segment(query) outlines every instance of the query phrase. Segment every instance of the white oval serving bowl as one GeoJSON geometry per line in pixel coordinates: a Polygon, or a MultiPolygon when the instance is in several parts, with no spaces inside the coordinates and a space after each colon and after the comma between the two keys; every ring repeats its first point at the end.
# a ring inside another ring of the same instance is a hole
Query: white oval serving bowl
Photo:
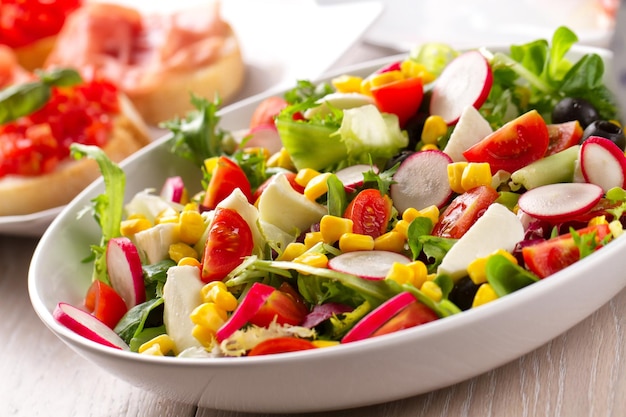
{"type": "MultiPolygon", "coordinates": [[[[46,326],[73,350],[104,369],[131,384],[175,400],[211,408],[248,412],[270,413],[312,412],[364,406],[413,396],[457,383],[502,365],[539,347],[575,325],[598,309],[626,286],[626,237],[620,237],[596,253],[544,280],[481,307],[411,329],[380,337],[324,349],[257,357],[202,359],[146,356],[105,347],[79,336],[55,321],[51,313],[59,301],[80,305],[90,283],[92,266],[81,262],[89,253],[89,244],[99,243],[99,228],[89,214],[77,220],[77,213],[105,189],[101,179],[91,185],[66,207],[45,232],[34,253],[29,273],[29,292],[34,309],[46,326]]],[[[144,188],[159,187],[165,178],[174,174],[183,176],[187,184],[199,184],[200,175],[196,168],[168,153],[165,136],[121,163],[127,175],[127,199],[144,188]]],[[[266,96],[261,94],[221,110],[221,128],[238,129],[246,126],[255,107],[266,96]]],[[[346,69],[340,72],[366,75],[385,64],[397,60],[397,56],[346,69]]],[[[610,52],[576,47],[573,55],[594,50],[610,63],[610,52]]]]}

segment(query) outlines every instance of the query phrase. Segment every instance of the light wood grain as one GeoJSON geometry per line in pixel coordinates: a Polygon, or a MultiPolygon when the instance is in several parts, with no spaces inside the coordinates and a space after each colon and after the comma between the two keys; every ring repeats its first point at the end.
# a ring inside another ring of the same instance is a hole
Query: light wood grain
{"type": "MultiPolygon", "coordinates": [[[[574,328],[533,352],[499,368],[472,379],[438,391],[403,400],[356,409],[310,414],[311,416],[350,417],[374,416],[395,417],[443,416],[499,417],[503,416],[538,417],[566,416],[613,417],[626,415],[626,372],[625,349],[626,291],[622,291],[606,305],[574,328]]],[[[27,282],[28,265],[38,239],[0,236],[0,416],[34,416],[95,417],[121,416],[144,417],[168,416],[225,417],[267,416],[267,414],[248,414],[198,408],[194,405],[180,404],[143,391],[115,378],[74,353],[47,330],[33,311],[28,297],[27,282]]],[[[395,52],[361,45],[350,51],[335,67],[391,54],[395,52]]],[[[281,394],[276,392],[276,402],[281,401],[281,394]]],[[[568,311],[554,311],[554,314],[568,314],[568,311]]]]}

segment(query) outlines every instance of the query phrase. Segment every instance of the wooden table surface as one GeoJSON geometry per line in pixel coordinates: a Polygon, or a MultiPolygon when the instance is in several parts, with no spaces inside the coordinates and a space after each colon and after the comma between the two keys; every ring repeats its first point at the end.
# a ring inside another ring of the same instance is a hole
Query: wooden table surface
{"type": "MultiPolygon", "coordinates": [[[[467,381],[430,393],[390,403],[350,410],[310,414],[314,416],[344,417],[463,416],[591,416],[626,416],[626,289],[594,314],[570,330],[538,349],[501,367],[467,381]]],[[[194,405],[176,403],[143,391],[117,379],[74,353],[44,326],[32,309],[27,290],[27,276],[30,260],[38,238],[0,236],[0,416],[39,416],[88,417],[121,416],[144,417],[169,416],[224,417],[268,415],[230,412],[200,408],[194,405]]],[[[357,44],[335,67],[385,55],[393,51],[357,44]]]]}

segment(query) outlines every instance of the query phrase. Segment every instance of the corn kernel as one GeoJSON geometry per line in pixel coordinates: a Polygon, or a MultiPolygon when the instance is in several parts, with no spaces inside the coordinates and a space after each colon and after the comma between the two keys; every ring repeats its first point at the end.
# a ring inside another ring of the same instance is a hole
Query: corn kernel
{"type": "Polygon", "coordinates": [[[413,271],[413,277],[412,284],[417,288],[421,288],[424,283],[428,280],[428,275],[427,266],[421,261],[413,261],[406,265],[413,271]]]}
{"type": "Polygon", "coordinates": [[[414,279],[414,273],[413,269],[409,266],[398,262],[394,262],[385,277],[385,279],[394,281],[401,285],[406,284],[412,284],[414,279]]]}
{"type": "Polygon", "coordinates": [[[295,181],[300,186],[304,187],[314,178],[321,174],[319,172],[310,168],[304,168],[299,170],[296,174],[295,181]]]}
{"type": "Polygon", "coordinates": [[[368,235],[353,233],[345,233],[340,236],[339,242],[339,247],[342,252],[348,252],[364,250],[370,250],[374,249],[374,239],[372,236],[368,235]]]}
{"type": "Polygon", "coordinates": [[[466,191],[467,191],[478,186],[491,185],[492,179],[491,171],[489,163],[469,163],[463,171],[461,181],[461,187],[466,191]]]}
{"type": "Polygon", "coordinates": [[[325,340],[315,340],[311,343],[317,348],[322,348],[334,346],[335,346],[341,343],[339,341],[325,340]]]}
{"type": "Polygon", "coordinates": [[[427,207],[420,210],[420,214],[422,217],[426,217],[430,219],[433,224],[437,223],[439,219],[440,212],[438,207],[436,205],[432,205],[427,207]]]}
{"type": "Polygon", "coordinates": [[[122,221],[120,225],[120,232],[122,236],[131,237],[137,233],[148,229],[152,227],[151,222],[145,218],[135,218],[131,219],[127,219],[122,221]]]}
{"type": "Polygon", "coordinates": [[[322,268],[326,268],[328,264],[328,259],[326,255],[318,252],[308,252],[299,256],[292,261],[294,262],[309,265],[315,267],[322,268]]]}
{"type": "Polygon", "coordinates": [[[197,243],[198,241],[203,235],[205,228],[204,218],[198,211],[184,210],[179,214],[179,239],[184,243],[191,245],[197,243]]]}
{"type": "Polygon", "coordinates": [[[203,301],[206,303],[212,302],[219,308],[225,311],[234,311],[238,304],[237,298],[226,288],[226,286],[215,285],[208,287],[206,291],[205,290],[206,284],[202,290],[203,301]]]}
{"type": "Polygon", "coordinates": [[[304,240],[304,244],[306,249],[309,249],[318,243],[323,242],[322,232],[309,232],[305,234],[304,240]]]}
{"type": "Polygon", "coordinates": [[[303,254],[307,249],[306,245],[304,243],[296,242],[291,242],[286,246],[284,250],[277,258],[277,260],[282,261],[291,261],[297,257],[303,254]]]}
{"type": "Polygon", "coordinates": [[[221,327],[228,318],[226,311],[220,308],[215,303],[209,302],[201,304],[194,309],[190,315],[190,319],[194,324],[216,331],[221,327]]]}
{"type": "Polygon", "coordinates": [[[177,262],[177,266],[190,266],[201,267],[201,264],[199,260],[192,257],[183,257],[177,262]]]}
{"type": "Polygon", "coordinates": [[[353,221],[350,219],[329,215],[324,215],[320,222],[320,230],[324,243],[332,244],[340,239],[341,236],[345,233],[351,233],[353,229],[353,221]]]}
{"type": "Polygon", "coordinates": [[[155,344],[153,345],[137,352],[143,355],[158,356],[164,356],[164,355],[159,344],[155,344]]]}
{"type": "Polygon", "coordinates": [[[199,259],[199,255],[197,251],[192,247],[186,244],[181,242],[177,242],[169,246],[168,252],[170,259],[177,263],[183,258],[188,257],[192,258],[199,259]]]}
{"type": "Polygon", "coordinates": [[[486,264],[489,258],[494,255],[501,255],[505,257],[514,264],[518,264],[517,259],[510,253],[502,249],[499,249],[484,257],[475,259],[468,264],[467,271],[470,278],[474,284],[478,285],[486,282],[487,280],[485,269],[486,269],[486,264]]]}
{"type": "Polygon", "coordinates": [[[157,345],[160,355],[164,355],[170,352],[175,352],[176,348],[173,339],[169,335],[165,334],[161,334],[144,343],[139,347],[138,352],[142,353],[147,350],[153,348],[157,345]]]}
{"type": "Polygon", "coordinates": [[[328,187],[327,180],[332,174],[328,172],[319,175],[313,178],[309,181],[305,187],[304,194],[309,200],[314,201],[320,197],[328,192],[328,187]]]}
{"type": "Polygon", "coordinates": [[[402,214],[402,220],[404,220],[410,223],[411,222],[416,218],[420,216],[421,215],[420,211],[415,208],[411,207],[408,207],[402,214]]]}
{"type": "Polygon", "coordinates": [[[199,325],[195,325],[192,330],[192,336],[202,344],[206,348],[211,347],[215,341],[215,336],[216,332],[209,328],[199,325]]]}
{"type": "Polygon", "coordinates": [[[479,307],[477,306],[483,305],[498,298],[497,295],[489,283],[483,283],[478,289],[476,293],[472,304],[472,308],[479,307]]]}
{"type": "Polygon", "coordinates": [[[382,250],[394,252],[403,252],[406,241],[405,237],[400,233],[396,231],[392,230],[374,239],[374,250],[382,250]]]}
{"type": "Polygon", "coordinates": [[[361,94],[363,94],[368,96],[372,96],[371,89],[372,88],[369,76],[368,78],[363,79],[363,82],[362,80],[360,90],[361,94]]]}
{"type": "Polygon", "coordinates": [[[434,301],[439,302],[442,297],[442,289],[435,282],[430,280],[426,280],[420,288],[423,293],[434,301]]]}
{"type": "Polygon", "coordinates": [[[285,148],[281,148],[280,150],[272,155],[267,159],[266,166],[268,167],[283,168],[292,171],[296,169],[291,158],[288,152],[285,148]]]}
{"type": "Polygon", "coordinates": [[[435,144],[426,144],[422,146],[421,146],[419,150],[422,151],[435,150],[439,150],[439,147],[435,144]]]}
{"type": "Polygon", "coordinates": [[[373,88],[379,87],[388,84],[398,81],[403,80],[404,76],[401,71],[397,70],[393,70],[391,71],[387,71],[373,75],[373,76],[369,77],[369,85],[373,88]]]}
{"type": "Polygon", "coordinates": [[[447,165],[448,182],[453,192],[460,194],[466,191],[465,190],[462,185],[463,172],[468,165],[468,162],[454,162],[447,165]]]}
{"type": "Polygon", "coordinates": [[[431,82],[436,78],[435,74],[428,71],[426,67],[422,64],[412,60],[406,60],[401,63],[400,67],[401,71],[406,78],[410,78],[417,77],[421,78],[423,84],[427,84],[431,82]]]}
{"type": "Polygon", "coordinates": [[[606,216],[602,215],[600,216],[596,216],[589,220],[588,225],[588,226],[592,226],[604,224],[608,224],[610,223],[606,220],[606,216]]]}
{"type": "Polygon", "coordinates": [[[399,233],[403,236],[404,240],[408,238],[408,228],[410,224],[411,223],[403,219],[398,221],[394,227],[393,231],[395,231],[399,233]]]}
{"type": "Polygon", "coordinates": [[[441,116],[435,115],[431,115],[426,118],[422,132],[421,139],[424,144],[432,145],[436,145],[440,137],[444,136],[447,132],[447,125],[445,121],[441,116]]]}
{"type": "Polygon", "coordinates": [[[361,89],[362,77],[347,75],[342,75],[332,79],[331,82],[334,87],[338,92],[343,93],[359,93],[361,89]]]}

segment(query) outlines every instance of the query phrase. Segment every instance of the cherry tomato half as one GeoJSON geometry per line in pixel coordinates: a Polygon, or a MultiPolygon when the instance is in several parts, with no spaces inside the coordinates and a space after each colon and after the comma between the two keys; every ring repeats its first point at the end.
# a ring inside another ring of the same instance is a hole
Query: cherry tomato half
{"type": "Polygon", "coordinates": [[[371,236],[375,238],[385,233],[391,215],[392,205],[391,199],[386,195],[382,195],[378,189],[365,189],[358,193],[354,199],[349,204],[343,216],[353,221],[353,232],[356,233],[371,236]]]}
{"type": "Polygon", "coordinates": [[[470,162],[486,162],[490,164],[492,175],[501,170],[511,173],[543,157],[548,149],[549,137],[547,126],[544,120],[536,110],[532,110],[507,123],[479,142],[465,151],[462,155],[470,162]]]}
{"type": "Polygon", "coordinates": [[[255,110],[252,116],[249,128],[252,129],[259,126],[274,124],[274,119],[284,107],[285,108],[288,104],[284,98],[277,96],[273,96],[267,98],[260,103],[255,110]]]}
{"type": "Polygon", "coordinates": [[[202,281],[207,282],[221,280],[237,266],[241,263],[244,257],[251,255],[254,247],[252,232],[250,227],[240,214],[231,209],[221,208],[217,208],[211,223],[205,247],[202,263],[202,281]]]}
{"type": "Polygon", "coordinates": [[[97,318],[109,327],[114,328],[127,311],[126,304],[120,295],[110,286],[99,280],[95,280],[90,286],[87,292],[84,302],[85,307],[97,318]]]}
{"type": "Polygon", "coordinates": [[[225,156],[220,156],[213,171],[202,205],[212,211],[220,202],[226,198],[238,187],[250,202],[252,202],[251,185],[243,169],[235,162],[225,156]]]}
{"type": "Polygon", "coordinates": [[[268,339],[256,345],[248,354],[248,356],[257,356],[262,355],[284,353],[312,349],[316,348],[314,344],[308,340],[291,337],[278,337],[276,338],[268,339]]]}
{"type": "Polygon", "coordinates": [[[434,226],[432,233],[435,236],[458,239],[463,236],[474,223],[499,196],[498,192],[493,188],[489,186],[478,186],[456,197],[444,210],[441,214],[438,221],[434,226]]]}
{"type": "Polygon", "coordinates": [[[276,320],[278,324],[300,325],[309,311],[304,304],[293,296],[293,292],[289,293],[281,290],[276,290],[268,297],[264,304],[249,321],[251,323],[260,327],[268,327],[272,321],[276,320]]]}
{"type": "Polygon", "coordinates": [[[549,136],[549,145],[545,155],[548,156],[564,150],[579,143],[583,135],[583,130],[579,121],[575,120],[575,121],[547,125],[549,136]]]}
{"type": "Polygon", "coordinates": [[[417,113],[423,98],[423,84],[421,78],[417,77],[413,77],[388,83],[371,89],[371,94],[375,101],[376,105],[381,112],[395,114],[398,118],[400,126],[404,127],[408,120],[417,113]]]}
{"type": "Polygon", "coordinates": [[[415,301],[408,305],[369,336],[372,337],[380,336],[382,335],[413,327],[436,320],[439,318],[435,312],[419,301],[415,301]]]}

